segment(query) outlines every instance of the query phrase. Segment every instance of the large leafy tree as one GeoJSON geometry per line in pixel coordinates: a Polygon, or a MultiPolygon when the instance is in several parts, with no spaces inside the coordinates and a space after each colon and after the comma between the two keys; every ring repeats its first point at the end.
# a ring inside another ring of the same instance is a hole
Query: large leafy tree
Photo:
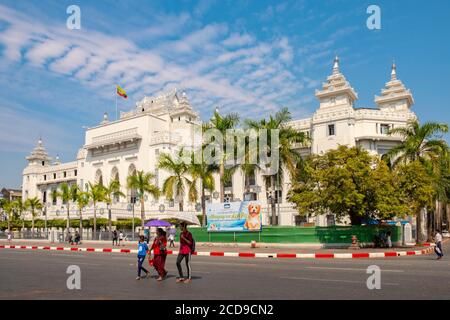
{"type": "Polygon", "coordinates": [[[224,139],[220,143],[222,146],[222,151],[219,160],[217,164],[219,168],[220,186],[220,201],[224,202],[225,191],[226,175],[226,161],[231,155],[227,154],[226,145],[227,144],[223,142],[227,140],[227,131],[236,128],[239,123],[239,115],[236,113],[232,113],[225,115],[221,115],[217,109],[216,109],[212,117],[209,122],[203,125],[203,131],[211,129],[215,129],[219,131],[224,139]]]}
{"type": "Polygon", "coordinates": [[[119,180],[113,178],[105,188],[105,197],[104,201],[105,201],[108,207],[108,225],[110,236],[111,238],[112,228],[112,220],[111,222],[112,215],[111,210],[111,206],[115,198],[116,199],[117,199],[121,197],[125,197],[125,194],[119,189],[121,188],[119,180]]]}
{"type": "Polygon", "coordinates": [[[43,205],[40,200],[36,197],[32,197],[34,198],[28,198],[25,202],[25,208],[29,210],[30,210],[32,218],[32,237],[34,237],[34,223],[35,219],[38,215],[39,211],[42,210],[43,206],[43,205]]]}
{"type": "Polygon", "coordinates": [[[96,234],[97,236],[97,223],[96,210],[98,202],[100,202],[104,201],[105,197],[105,189],[102,184],[95,184],[93,185],[90,181],[89,183],[89,187],[87,191],[89,198],[92,202],[93,203],[94,215],[94,225],[93,238],[97,240],[96,234]]]}
{"type": "MultiPolygon", "coordinates": [[[[270,188],[273,190],[282,190],[284,170],[286,168],[292,180],[294,180],[297,173],[297,166],[302,160],[301,156],[298,150],[295,146],[306,142],[307,138],[305,134],[294,129],[288,125],[288,122],[292,120],[292,116],[287,108],[283,108],[273,116],[271,115],[267,120],[263,119],[259,121],[250,120],[246,120],[247,128],[259,130],[267,130],[267,144],[266,149],[268,156],[274,155],[274,150],[271,150],[272,145],[273,133],[278,133],[279,144],[275,147],[278,148],[278,171],[274,174],[269,174],[264,176],[265,180],[266,189],[270,188]]],[[[274,225],[276,221],[275,202],[272,200],[272,224],[274,225]]],[[[243,167],[244,172],[256,169],[248,165],[243,167]]],[[[259,169],[265,169],[260,166],[259,169]]]]}
{"type": "MultiPolygon", "coordinates": [[[[428,174],[433,177],[435,190],[435,201],[436,205],[434,209],[436,212],[440,206],[440,204],[445,198],[443,196],[446,182],[445,179],[445,170],[441,170],[443,162],[447,162],[449,153],[448,146],[446,142],[441,135],[448,132],[448,125],[443,123],[427,122],[421,125],[417,120],[409,121],[406,127],[398,127],[390,130],[389,135],[399,135],[402,139],[402,143],[389,151],[387,157],[393,167],[417,161],[427,170],[428,174]]],[[[416,233],[420,235],[424,234],[424,230],[419,230],[422,228],[421,215],[417,213],[416,220],[419,231],[416,233]]]]}
{"type": "Polygon", "coordinates": [[[357,147],[349,148],[344,145],[335,150],[331,150],[323,155],[312,155],[304,164],[304,173],[297,176],[289,193],[289,200],[296,204],[300,214],[315,214],[334,213],[338,221],[348,217],[353,225],[359,225],[364,218],[376,218],[387,219],[397,215],[402,215],[407,212],[399,193],[399,189],[394,178],[385,163],[379,162],[365,151],[357,147]]]}
{"type": "Polygon", "coordinates": [[[162,191],[166,197],[166,198],[171,199],[177,198],[179,203],[179,210],[183,211],[184,207],[183,204],[183,200],[185,193],[186,186],[189,186],[189,193],[188,193],[190,200],[195,200],[196,196],[195,192],[195,188],[192,183],[192,181],[188,177],[189,175],[188,166],[190,166],[183,161],[183,149],[181,149],[175,157],[167,153],[161,154],[158,160],[158,168],[166,171],[171,175],[163,182],[162,191]]]}
{"type": "Polygon", "coordinates": [[[416,241],[420,243],[426,240],[423,228],[421,227],[422,223],[421,210],[432,206],[433,199],[435,195],[435,191],[432,178],[419,160],[418,160],[407,163],[403,163],[397,166],[395,170],[396,181],[398,182],[399,188],[411,215],[416,215],[417,221],[416,241]]]}
{"type": "Polygon", "coordinates": [[[140,201],[141,211],[141,227],[144,228],[145,218],[145,207],[144,209],[145,201],[145,194],[147,193],[151,195],[156,199],[158,199],[160,195],[160,191],[158,187],[154,185],[152,181],[155,177],[154,173],[147,172],[149,173],[144,173],[144,171],[137,171],[135,175],[131,175],[127,177],[127,185],[128,189],[135,190],[140,201]]]}

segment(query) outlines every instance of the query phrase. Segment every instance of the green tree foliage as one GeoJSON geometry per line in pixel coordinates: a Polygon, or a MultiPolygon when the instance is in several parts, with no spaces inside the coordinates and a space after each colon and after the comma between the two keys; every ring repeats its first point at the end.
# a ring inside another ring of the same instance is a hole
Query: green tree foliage
{"type": "Polygon", "coordinates": [[[300,214],[313,214],[334,213],[338,221],[348,217],[353,225],[360,225],[363,218],[373,218],[388,219],[397,215],[404,215],[407,211],[402,201],[398,186],[387,165],[370,156],[367,152],[357,147],[349,148],[341,145],[338,149],[329,151],[322,156],[314,155],[305,161],[303,174],[297,176],[288,195],[290,201],[296,204],[300,214]]]}

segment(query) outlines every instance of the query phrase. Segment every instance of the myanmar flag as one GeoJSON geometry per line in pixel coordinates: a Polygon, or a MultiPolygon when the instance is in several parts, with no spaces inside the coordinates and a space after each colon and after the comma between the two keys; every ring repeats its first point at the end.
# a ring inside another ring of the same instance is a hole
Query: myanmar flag
{"type": "Polygon", "coordinates": [[[117,91],[116,91],[118,95],[122,96],[123,98],[127,99],[128,95],[127,97],[127,94],[124,89],[123,89],[119,86],[117,84],[117,91]]]}

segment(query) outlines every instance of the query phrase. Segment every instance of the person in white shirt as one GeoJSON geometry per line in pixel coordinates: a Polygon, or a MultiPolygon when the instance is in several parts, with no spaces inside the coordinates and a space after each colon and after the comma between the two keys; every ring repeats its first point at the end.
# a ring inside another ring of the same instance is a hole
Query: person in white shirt
{"type": "Polygon", "coordinates": [[[435,241],[436,246],[435,247],[435,253],[438,255],[437,260],[441,259],[443,257],[442,242],[442,236],[439,230],[436,230],[435,241]]]}
{"type": "Polygon", "coordinates": [[[124,235],[122,231],[120,231],[119,236],[119,246],[122,245],[120,244],[125,245],[123,244],[121,243],[123,242],[124,238],[124,235]]]}

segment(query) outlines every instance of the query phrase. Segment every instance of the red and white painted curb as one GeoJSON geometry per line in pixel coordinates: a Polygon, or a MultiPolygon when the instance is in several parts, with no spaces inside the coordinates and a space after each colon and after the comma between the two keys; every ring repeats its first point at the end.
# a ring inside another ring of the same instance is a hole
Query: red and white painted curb
{"type": "MultiPolygon", "coordinates": [[[[375,258],[394,257],[418,255],[429,254],[435,249],[433,244],[429,248],[420,250],[410,251],[398,251],[376,252],[335,253],[263,253],[241,252],[221,252],[217,251],[205,252],[194,252],[193,255],[202,256],[234,257],[251,258],[287,258],[310,259],[330,259],[375,258]]],[[[64,247],[42,246],[9,245],[0,245],[0,249],[18,249],[41,250],[69,251],[74,252],[90,252],[113,253],[137,253],[137,250],[133,249],[105,248],[96,248],[64,247]]],[[[178,251],[167,250],[167,254],[178,254],[178,251]]]]}

